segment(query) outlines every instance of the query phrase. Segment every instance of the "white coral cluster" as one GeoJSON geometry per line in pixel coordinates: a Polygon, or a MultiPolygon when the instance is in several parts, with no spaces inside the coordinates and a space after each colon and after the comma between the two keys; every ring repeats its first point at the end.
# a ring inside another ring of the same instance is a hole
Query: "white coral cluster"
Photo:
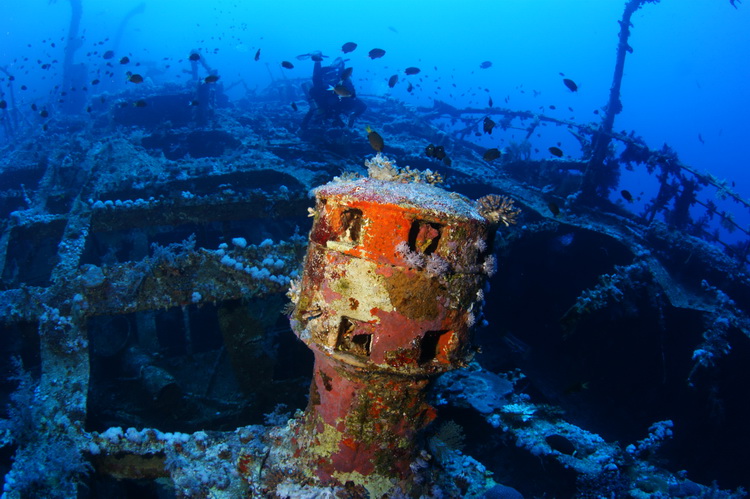
{"type": "Polygon", "coordinates": [[[415,268],[420,269],[424,266],[425,262],[425,258],[422,254],[415,252],[411,251],[406,241],[403,241],[396,246],[396,251],[405,261],[409,266],[415,268]]]}
{"type": "Polygon", "coordinates": [[[257,280],[268,280],[284,286],[288,285],[296,275],[295,271],[287,275],[282,272],[287,263],[281,256],[274,251],[274,242],[268,238],[258,245],[249,245],[244,238],[232,238],[234,248],[231,251],[226,243],[221,243],[215,253],[221,264],[238,272],[242,272],[257,280]],[[253,250],[250,254],[255,254],[254,258],[243,253],[244,249],[253,250]]]}
{"type": "Polygon", "coordinates": [[[450,270],[450,264],[445,259],[434,253],[427,256],[421,253],[411,250],[406,242],[401,242],[395,247],[396,251],[410,267],[426,271],[430,275],[437,277],[447,274],[450,270]]]}
{"type": "Polygon", "coordinates": [[[496,273],[497,269],[497,258],[493,255],[489,255],[485,260],[482,266],[482,270],[487,276],[492,277],[496,273]]]}
{"type": "Polygon", "coordinates": [[[400,169],[386,156],[379,153],[374,158],[365,160],[365,165],[368,171],[368,176],[373,179],[391,181],[396,180],[400,173],[400,169]]]}
{"type": "Polygon", "coordinates": [[[427,257],[427,262],[425,266],[425,271],[433,276],[438,277],[447,274],[450,270],[450,266],[448,262],[444,259],[438,255],[433,253],[427,257]]]}
{"type": "Polygon", "coordinates": [[[406,183],[411,182],[437,184],[443,182],[443,177],[438,173],[430,170],[420,171],[409,167],[401,168],[397,166],[395,162],[391,160],[385,155],[378,153],[374,158],[365,160],[365,165],[368,170],[368,175],[371,179],[406,183]]]}
{"type": "Polygon", "coordinates": [[[515,224],[520,211],[514,205],[513,200],[505,196],[491,194],[481,198],[476,202],[477,208],[482,215],[493,224],[503,223],[506,227],[515,224]]]}
{"type": "Polygon", "coordinates": [[[482,238],[479,238],[474,241],[474,247],[481,253],[485,252],[487,249],[487,245],[486,241],[482,238]]]}
{"type": "MultiPolygon", "coordinates": [[[[152,206],[159,203],[153,196],[146,200],[140,198],[133,200],[104,200],[106,201],[89,199],[88,203],[91,208],[95,210],[120,208],[122,207],[127,208],[152,206]]],[[[182,198],[186,198],[184,194],[182,198]]]]}
{"type": "Polygon", "coordinates": [[[287,298],[291,301],[292,304],[296,306],[299,300],[301,289],[301,276],[297,276],[290,280],[288,289],[286,293],[287,298]]]}

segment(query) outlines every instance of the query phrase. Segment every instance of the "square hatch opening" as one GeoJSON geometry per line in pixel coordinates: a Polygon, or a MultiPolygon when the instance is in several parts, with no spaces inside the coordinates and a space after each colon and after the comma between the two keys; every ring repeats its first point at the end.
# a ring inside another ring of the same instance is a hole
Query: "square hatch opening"
{"type": "Polygon", "coordinates": [[[441,330],[437,331],[428,331],[424,333],[420,342],[418,363],[422,365],[433,362],[441,364],[449,364],[450,360],[449,356],[451,352],[451,347],[454,342],[454,333],[449,330],[441,330]]]}
{"type": "Polygon", "coordinates": [[[437,223],[420,220],[415,220],[410,228],[408,240],[409,249],[413,252],[415,252],[429,256],[437,250],[440,239],[443,226],[437,223]]]}
{"type": "Polygon", "coordinates": [[[372,332],[370,324],[347,317],[342,317],[339,327],[335,350],[341,352],[343,352],[365,358],[369,358],[371,352],[372,342],[372,332]]]}

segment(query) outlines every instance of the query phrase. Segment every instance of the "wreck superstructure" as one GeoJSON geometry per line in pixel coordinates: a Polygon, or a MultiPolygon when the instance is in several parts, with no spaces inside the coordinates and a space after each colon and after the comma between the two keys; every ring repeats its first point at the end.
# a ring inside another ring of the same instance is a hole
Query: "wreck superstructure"
{"type": "MultiPolygon", "coordinates": [[[[437,194],[425,181],[391,187],[381,178],[353,178],[371,149],[360,130],[318,128],[298,133],[299,118],[284,99],[302,83],[285,79],[264,95],[198,115],[183,106],[194,94],[176,83],[129,91],[94,104],[91,117],[54,115],[42,130],[14,122],[12,143],[4,147],[1,171],[0,304],[9,409],[2,428],[7,496],[55,490],[72,497],[81,486],[101,495],[135,486],[154,493],[165,487],[184,497],[292,497],[320,492],[360,498],[418,478],[426,493],[477,496],[504,483],[536,495],[552,490],[561,495],[730,494],[697,484],[744,462],[724,455],[731,442],[747,442],[746,414],[737,381],[746,379],[746,348],[750,330],[746,241],[728,243],[714,226],[749,233],[731,214],[703,195],[712,191],[744,208],[750,205],[725,182],[681,162],[670,148],[652,149],[634,133],[613,132],[614,104],[603,127],[508,108],[457,109],[443,103],[415,110],[389,99],[370,97],[367,119],[384,131],[388,155],[435,178],[443,175],[457,195],[437,194]],[[610,198],[622,166],[642,169],[658,179],[659,191],[640,215],[610,198]],[[581,143],[582,158],[532,159],[530,138],[545,124],[570,129],[581,143]],[[520,130],[527,139],[510,144],[494,165],[470,139],[483,116],[501,117],[497,130],[520,130]],[[485,220],[503,204],[502,195],[512,197],[524,213],[496,239],[485,220]],[[671,437],[677,448],[669,457],[688,472],[671,472],[653,463],[658,447],[671,437]],[[696,477],[701,467],[686,459],[707,443],[716,466],[696,477]],[[426,145],[440,144],[451,152],[452,165],[424,156],[426,145]],[[496,252],[501,266],[490,294],[481,290],[496,252]],[[311,221],[308,191],[343,173],[347,178],[320,188],[311,221]],[[472,208],[462,195],[477,199],[490,193],[496,199],[472,208]],[[284,307],[284,294],[291,285],[295,308],[284,307]],[[470,328],[477,328],[477,354],[468,340],[470,328]],[[151,103],[146,112],[131,104],[142,97],[151,103]],[[406,188],[425,203],[394,194],[406,188]],[[446,118],[457,124],[445,130],[435,124],[446,118]],[[438,377],[433,393],[423,392],[431,378],[438,377]],[[487,329],[478,308],[486,299],[487,329]],[[304,254],[310,270],[300,281],[304,254]],[[658,402],[674,401],[673,411],[658,402]]],[[[620,79],[630,26],[620,25],[620,79]]],[[[627,16],[647,1],[628,1],[627,16]]],[[[415,180],[417,170],[406,170],[403,180],[415,180]]]]}

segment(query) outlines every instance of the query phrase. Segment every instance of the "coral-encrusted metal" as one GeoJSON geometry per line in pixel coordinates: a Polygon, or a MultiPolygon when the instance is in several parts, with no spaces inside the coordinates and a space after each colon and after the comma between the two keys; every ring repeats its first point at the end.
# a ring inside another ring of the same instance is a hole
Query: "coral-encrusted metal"
{"type": "Polygon", "coordinates": [[[301,285],[292,319],[293,330],[315,353],[315,366],[306,423],[298,436],[300,458],[307,455],[314,471],[325,483],[352,484],[366,488],[373,498],[398,488],[409,489],[412,477],[410,469],[416,450],[415,437],[434,417],[434,410],[425,402],[425,390],[431,376],[463,365],[470,354],[470,331],[481,304],[481,290],[487,277],[482,272],[495,228],[480,214],[471,200],[425,183],[402,183],[368,178],[327,184],[317,189],[315,216],[301,285]]]}

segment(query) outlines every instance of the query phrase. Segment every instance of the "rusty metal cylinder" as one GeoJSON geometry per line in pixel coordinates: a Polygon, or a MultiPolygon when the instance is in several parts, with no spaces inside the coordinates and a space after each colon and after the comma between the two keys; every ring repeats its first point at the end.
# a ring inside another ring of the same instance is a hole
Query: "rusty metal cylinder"
{"type": "Polygon", "coordinates": [[[425,183],[401,182],[367,178],[329,183],[315,190],[316,206],[302,281],[294,298],[296,307],[292,317],[292,329],[315,353],[315,367],[306,419],[298,439],[301,454],[307,455],[314,473],[325,483],[342,484],[349,482],[366,488],[372,497],[409,488],[418,434],[436,415],[425,400],[425,391],[432,376],[465,365],[471,354],[470,333],[480,309],[487,268],[494,263],[489,249],[495,228],[469,199],[425,183]]]}

